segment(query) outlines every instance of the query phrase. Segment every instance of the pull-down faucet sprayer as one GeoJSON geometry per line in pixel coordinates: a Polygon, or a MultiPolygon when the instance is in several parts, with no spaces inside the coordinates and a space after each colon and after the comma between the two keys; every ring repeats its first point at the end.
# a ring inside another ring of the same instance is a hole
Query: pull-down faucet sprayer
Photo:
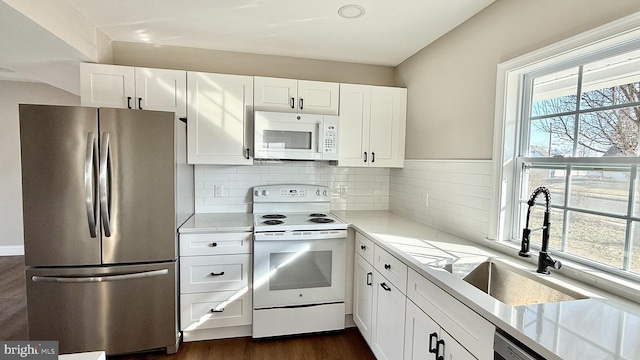
{"type": "Polygon", "coordinates": [[[537,272],[543,274],[549,274],[548,266],[550,266],[556,269],[561,269],[561,263],[552,259],[547,250],[549,242],[550,226],[550,191],[545,187],[538,187],[532,194],[527,203],[528,205],[525,228],[523,230],[521,249],[519,252],[519,256],[524,257],[530,257],[529,251],[530,247],[530,235],[532,231],[542,230],[542,242],[541,249],[539,253],[537,272]],[[530,229],[529,226],[530,214],[533,206],[535,205],[535,200],[541,193],[544,194],[545,200],[545,210],[542,228],[530,229]]]}

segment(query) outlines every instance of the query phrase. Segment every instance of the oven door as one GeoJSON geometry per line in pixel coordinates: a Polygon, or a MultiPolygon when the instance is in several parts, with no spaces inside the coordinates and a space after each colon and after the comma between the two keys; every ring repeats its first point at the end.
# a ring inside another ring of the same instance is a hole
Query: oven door
{"type": "MultiPolygon", "coordinates": [[[[318,239],[309,238],[297,240],[254,240],[254,260],[253,303],[254,309],[289,306],[296,306],[344,301],[345,295],[346,231],[336,231],[341,237],[318,239]]],[[[256,234],[258,238],[264,234],[256,234]]]]}
{"type": "Polygon", "coordinates": [[[322,151],[320,151],[320,129],[322,128],[323,118],[321,115],[315,115],[288,113],[260,112],[256,112],[254,120],[255,144],[254,158],[259,159],[277,159],[310,160],[318,160],[322,159],[322,151]]]}

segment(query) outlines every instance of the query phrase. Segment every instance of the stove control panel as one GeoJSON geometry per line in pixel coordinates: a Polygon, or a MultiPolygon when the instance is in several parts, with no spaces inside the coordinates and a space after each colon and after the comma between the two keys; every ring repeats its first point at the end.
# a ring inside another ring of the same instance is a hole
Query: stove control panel
{"type": "Polygon", "coordinates": [[[290,185],[273,185],[257,186],[253,188],[253,198],[254,202],[330,202],[330,192],[328,187],[317,185],[292,184],[290,185]]]}

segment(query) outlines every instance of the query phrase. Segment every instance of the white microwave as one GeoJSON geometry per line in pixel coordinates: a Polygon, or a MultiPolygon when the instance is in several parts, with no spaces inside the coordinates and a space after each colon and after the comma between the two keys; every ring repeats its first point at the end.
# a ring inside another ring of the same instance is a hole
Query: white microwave
{"type": "Polygon", "coordinates": [[[254,115],[254,159],[314,160],[338,160],[339,116],[304,114],[256,111],[254,115]]]}

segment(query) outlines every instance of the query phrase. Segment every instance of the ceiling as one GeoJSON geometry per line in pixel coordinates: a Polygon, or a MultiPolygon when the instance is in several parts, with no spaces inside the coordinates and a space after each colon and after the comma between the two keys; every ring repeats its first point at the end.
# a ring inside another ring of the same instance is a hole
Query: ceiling
{"type": "Polygon", "coordinates": [[[64,37],[49,32],[47,22],[52,21],[68,31],[84,39],[91,38],[93,29],[97,28],[112,41],[154,44],[347,62],[388,66],[395,66],[471,17],[495,0],[197,0],[163,1],[149,0],[58,0],[42,3],[37,0],[0,0],[0,80],[40,81],[79,95],[79,62],[92,61],[84,49],[77,48],[64,37]],[[339,8],[355,3],[364,9],[362,16],[348,20],[338,15],[339,8]]]}
{"type": "Polygon", "coordinates": [[[490,4],[494,0],[403,0],[399,1],[383,0],[192,0],[170,1],[144,0],[66,0],[69,4],[96,26],[113,41],[138,42],[240,52],[395,66],[490,4]],[[363,16],[353,19],[346,19],[339,16],[338,11],[342,6],[355,3],[365,8],[363,16]]]}

